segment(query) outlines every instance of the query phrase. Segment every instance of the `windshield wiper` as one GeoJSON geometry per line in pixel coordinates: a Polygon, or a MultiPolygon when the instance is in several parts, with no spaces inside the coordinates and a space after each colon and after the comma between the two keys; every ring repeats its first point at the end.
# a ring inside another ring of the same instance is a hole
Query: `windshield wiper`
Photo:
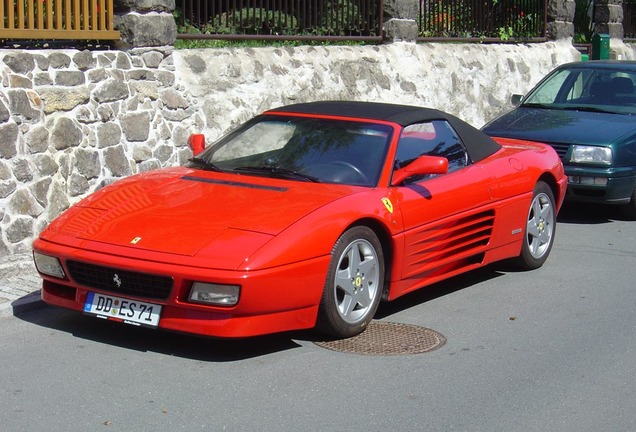
{"type": "Polygon", "coordinates": [[[201,158],[195,157],[193,157],[188,160],[191,164],[197,167],[202,169],[220,172],[222,172],[222,170],[214,164],[213,163],[201,158]]]}
{"type": "Polygon", "coordinates": [[[536,103],[525,103],[519,106],[529,108],[534,108],[553,109],[561,109],[558,107],[554,107],[554,106],[550,104],[536,103]]]}
{"type": "Polygon", "coordinates": [[[609,113],[614,114],[618,114],[617,112],[592,106],[571,106],[573,107],[567,106],[569,107],[564,107],[565,110],[571,110],[588,112],[609,113]]]}
{"type": "Polygon", "coordinates": [[[234,168],[234,171],[242,171],[256,173],[263,173],[283,178],[301,179],[301,180],[313,182],[317,183],[321,183],[321,180],[316,177],[295,171],[284,168],[279,167],[265,166],[246,166],[234,168]]]}

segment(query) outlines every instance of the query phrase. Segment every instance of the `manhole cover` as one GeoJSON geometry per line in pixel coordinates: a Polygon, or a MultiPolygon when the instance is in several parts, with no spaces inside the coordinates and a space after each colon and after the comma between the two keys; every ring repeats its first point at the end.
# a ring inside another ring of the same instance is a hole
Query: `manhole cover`
{"type": "Polygon", "coordinates": [[[317,346],[337,351],[367,355],[398,355],[424,353],[438,348],[444,345],[447,340],[440,334],[427,328],[413,325],[380,321],[372,321],[364,332],[352,338],[338,340],[314,342],[317,346]]]}

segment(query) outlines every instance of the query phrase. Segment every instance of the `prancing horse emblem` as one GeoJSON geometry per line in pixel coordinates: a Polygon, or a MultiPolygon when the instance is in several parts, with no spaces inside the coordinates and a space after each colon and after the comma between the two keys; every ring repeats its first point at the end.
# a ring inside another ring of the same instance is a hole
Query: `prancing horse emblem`
{"type": "Polygon", "coordinates": [[[122,284],[122,281],[119,275],[118,274],[114,274],[113,280],[117,287],[118,288],[120,288],[122,284]]]}

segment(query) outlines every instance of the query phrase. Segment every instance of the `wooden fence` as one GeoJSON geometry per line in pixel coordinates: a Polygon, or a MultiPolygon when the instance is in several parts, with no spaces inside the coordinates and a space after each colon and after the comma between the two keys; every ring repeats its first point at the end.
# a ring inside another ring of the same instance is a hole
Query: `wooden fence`
{"type": "Polygon", "coordinates": [[[120,33],[113,28],[113,0],[0,0],[0,39],[22,39],[35,40],[39,39],[54,40],[120,40],[120,33]]]}

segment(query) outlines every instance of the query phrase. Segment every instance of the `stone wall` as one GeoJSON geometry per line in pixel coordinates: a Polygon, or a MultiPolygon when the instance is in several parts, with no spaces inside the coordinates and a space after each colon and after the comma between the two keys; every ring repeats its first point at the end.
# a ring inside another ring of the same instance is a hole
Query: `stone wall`
{"type": "Polygon", "coordinates": [[[547,3],[547,24],[546,33],[548,38],[558,40],[560,39],[573,37],[575,33],[574,22],[576,6],[576,0],[549,0],[547,3]]]}
{"type": "Polygon", "coordinates": [[[419,44],[402,42],[376,46],[255,48],[249,49],[234,48],[174,51],[170,48],[138,48],[127,51],[18,51],[0,50],[0,257],[29,252],[32,241],[45,225],[70,205],[90,193],[119,178],[148,170],[183,163],[191,154],[186,141],[190,133],[203,131],[211,141],[239,123],[264,110],[286,104],[316,100],[361,100],[413,104],[432,107],[450,112],[478,126],[508,109],[510,93],[524,93],[556,65],[580,58],[568,40],[531,45],[419,44]]]}

